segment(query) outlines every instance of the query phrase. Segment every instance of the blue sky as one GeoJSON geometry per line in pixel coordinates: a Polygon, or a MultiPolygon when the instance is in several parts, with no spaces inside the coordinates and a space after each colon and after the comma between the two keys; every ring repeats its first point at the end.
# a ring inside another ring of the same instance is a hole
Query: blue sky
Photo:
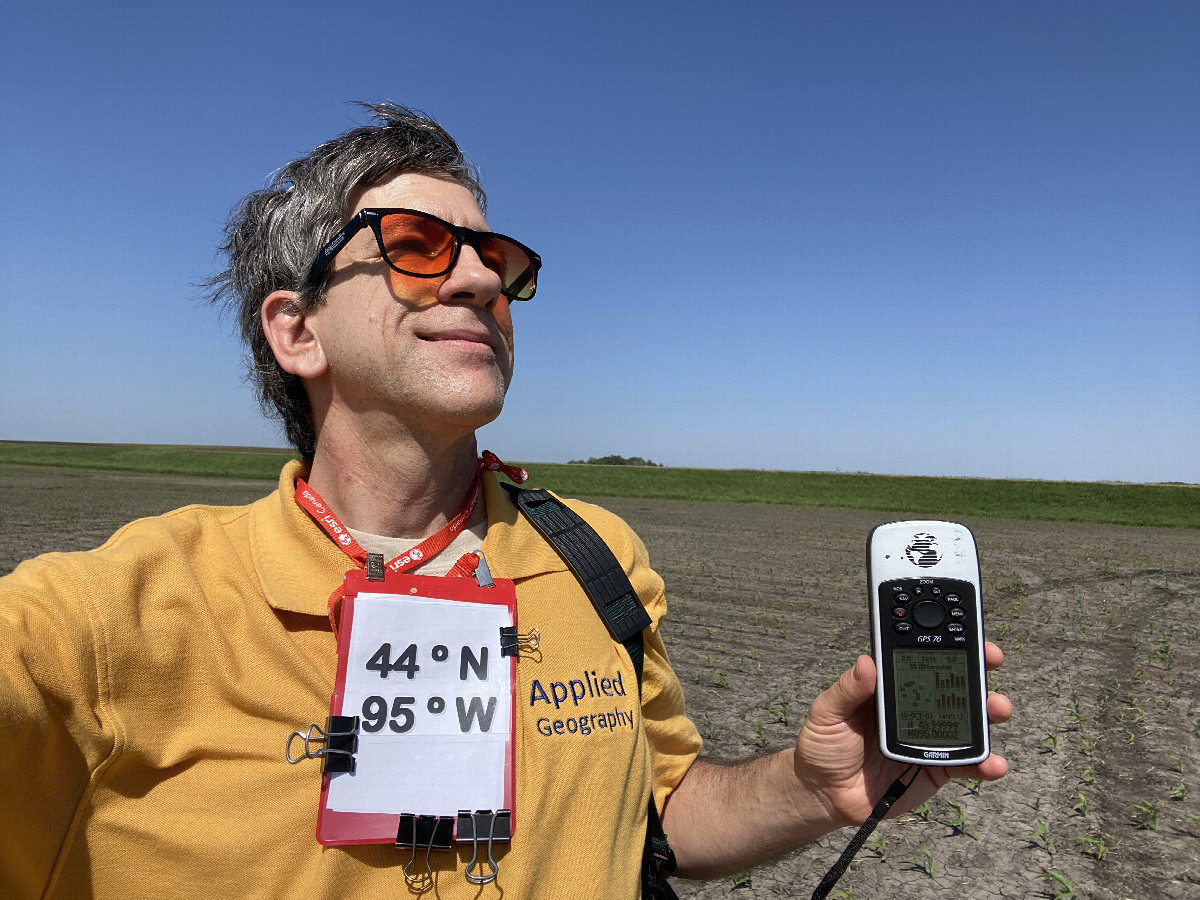
{"type": "Polygon", "coordinates": [[[480,439],[506,459],[555,461],[620,452],[677,465],[1053,479],[1200,482],[1200,5],[1193,3],[785,3],[391,3],[17,4],[0,33],[0,268],[0,439],[283,445],[247,388],[233,323],[205,305],[199,284],[221,265],[215,251],[229,208],[288,160],[364,119],[347,101],[390,99],[429,111],[453,133],[483,171],[491,225],[532,245],[546,260],[536,300],[517,308],[518,370],[505,414],[480,439]]]}

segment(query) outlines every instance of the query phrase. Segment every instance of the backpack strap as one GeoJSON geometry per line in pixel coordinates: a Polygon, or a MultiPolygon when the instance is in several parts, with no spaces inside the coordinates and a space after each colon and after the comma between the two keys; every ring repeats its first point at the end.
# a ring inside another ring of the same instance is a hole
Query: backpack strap
{"type": "MultiPolygon", "coordinates": [[[[500,482],[501,486],[524,516],[555,550],[578,580],[613,639],[625,647],[634,665],[640,694],[644,657],[643,630],[652,622],[615,555],[590,525],[567,506],[544,489],[531,490],[500,482]]],[[[665,879],[675,868],[675,859],[666,836],[652,795],[648,811],[646,842],[643,857],[643,897],[648,898],[671,898],[676,896],[665,879]]]]}
{"type": "Polygon", "coordinates": [[[594,529],[568,507],[544,489],[528,490],[501,483],[519,509],[533,526],[556,551],[579,581],[613,639],[625,646],[633,662],[640,686],[644,654],[642,631],[652,623],[619,562],[594,529]]]}

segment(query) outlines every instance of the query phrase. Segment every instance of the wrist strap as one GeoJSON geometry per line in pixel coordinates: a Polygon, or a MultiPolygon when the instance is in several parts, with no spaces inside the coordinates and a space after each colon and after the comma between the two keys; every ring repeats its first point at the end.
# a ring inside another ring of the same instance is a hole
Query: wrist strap
{"type": "Polygon", "coordinates": [[[857,832],[834,866],[828,871],[812,895],[812,900],[823,900],[842,876],[851,861],[895,802],[907,791],[919,773],[921,767],[913,765],[896,779],[857,832]],[[918,770],[906,784],[904,779],[913,769],[918,770]]]}

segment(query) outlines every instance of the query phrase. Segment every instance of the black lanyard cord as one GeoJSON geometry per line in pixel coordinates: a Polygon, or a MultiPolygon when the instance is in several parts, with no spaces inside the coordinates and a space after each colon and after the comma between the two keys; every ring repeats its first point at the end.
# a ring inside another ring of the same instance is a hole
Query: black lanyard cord
{"type": "Polygon", "coordinates": [[[908,789],[919,774],[920,766],[912,765],[899,777],[890,786],[884,796],[876,805],[869,816],[857,832],[834,866],[828,871],[812,895],[812,900],[823,900],[829,893],[844,873],[850,862],[873,832],[890,808],[908,789]],[[904,778],[915,770],[916,774],[905,783],[904,778]]]}

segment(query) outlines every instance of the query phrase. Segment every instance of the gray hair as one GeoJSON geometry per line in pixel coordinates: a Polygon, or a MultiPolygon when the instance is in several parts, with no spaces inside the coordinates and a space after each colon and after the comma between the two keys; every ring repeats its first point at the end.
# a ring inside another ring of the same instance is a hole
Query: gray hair
{"type": "Polygon", "coordinates": [[[316,436],[311,407],[301,379],[281,369],[266,339],[261,319],[261,304],[273,290],[297,291],[297,311],[309,311],[324,302],[328,272],[309,283],[308,272],[317,254],[345,222],[350,195],[390,175],[411,172],[451,178],[471,190],[483,211],[487,205],[476,168],[442,127],[426,114],[388,102],[377,104],[358,104],[371,112],[379,124],[361,126],[323,144],[275,172],[264,189],[249,194],[236,205],[225,228],[225,240],[220,249],[228,258],[228,267],[206,282],[212,303],[234,308],[249,354],[248,365],[264,413],[281,418],[289,442],[308,460],[315,452],[316,436]]]}

